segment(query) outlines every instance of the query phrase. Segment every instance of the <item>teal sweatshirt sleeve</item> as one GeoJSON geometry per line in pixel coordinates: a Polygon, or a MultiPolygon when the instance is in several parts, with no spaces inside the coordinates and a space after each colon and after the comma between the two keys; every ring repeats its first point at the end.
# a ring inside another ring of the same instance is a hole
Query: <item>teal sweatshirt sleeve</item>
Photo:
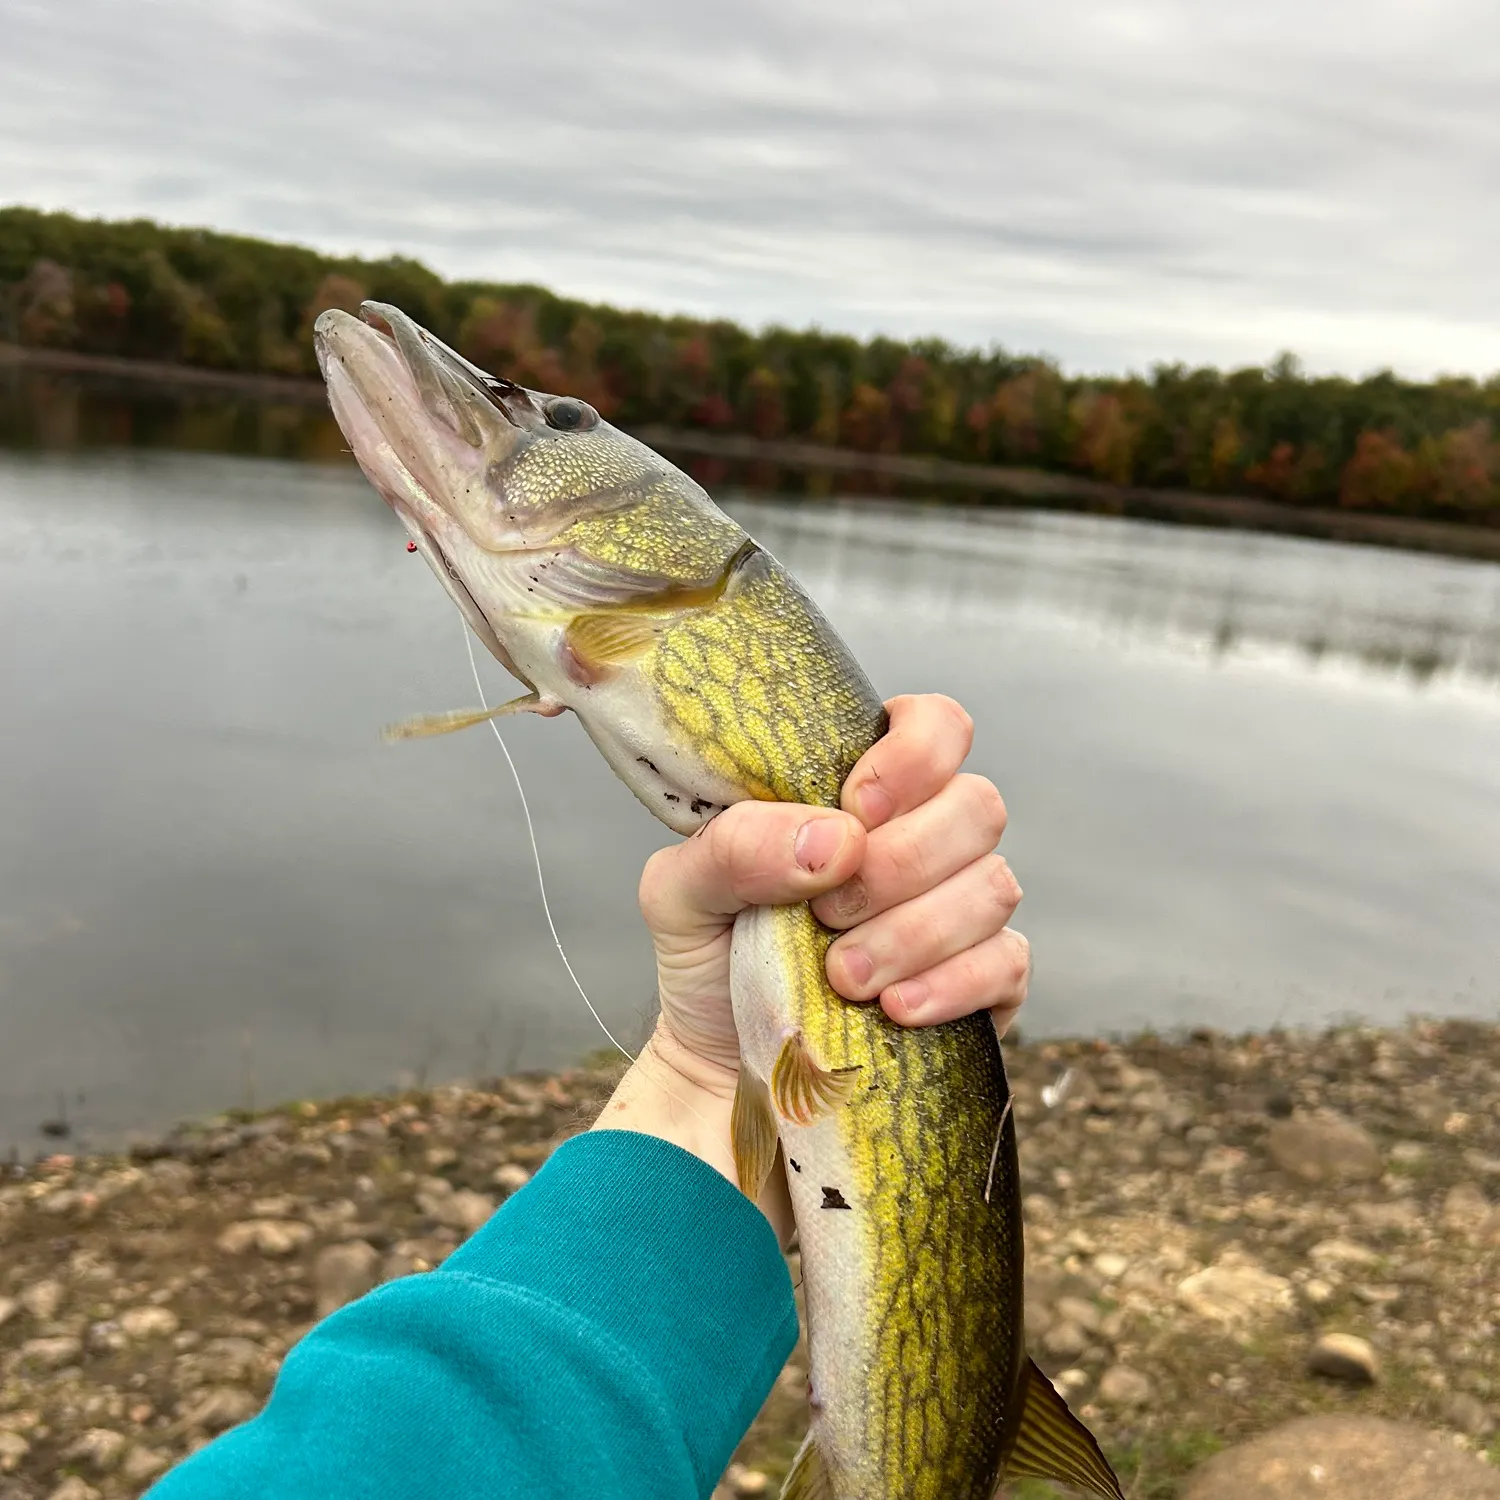
{"type": "Polygon", "coordinates": [[[687,1500],[708,1495],[795,1343],[796,1315],[788,1273],[769,1223],[727,1180],[696,1157],[653,1136],[594,1130],[562,1144],[539,1173],[436,1271],[387,1284],[321,1322],[289,1352],[264,1412],[183,1461],[150,1491],[149,1500],[485,1500],[578,1500],[687,1500]]]}

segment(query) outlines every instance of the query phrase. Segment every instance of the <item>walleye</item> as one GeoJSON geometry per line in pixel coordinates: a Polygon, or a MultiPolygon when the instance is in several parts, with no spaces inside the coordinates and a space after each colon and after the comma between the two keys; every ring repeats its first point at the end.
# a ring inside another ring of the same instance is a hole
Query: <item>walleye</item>
{"type": "MultiPolygon", "coordinates": [[[[477,369],[393,306],[364,303],[361,320],[335,310],[319,317],[314,336],[333,411],[364,472],[397,515],[476,635],[527,691],[500,708],[413,722],[396,733],[441,732],[508,712],[575,713],[610,766],[654,815],[678,833],[692,833],[731,802],[752,798],[837,806],[843,779],[886,726],[881,702],[852,655],[795,580],[683,473],[574,398],[535,392],[477,369]]],[[[733,933],[732,996],[743,1061],[731,1126],[740,1187],[754,1199],[783,1153],[802,1250],[811,1361],[811,1425],[782,1490],[785,1500],[989,1500],[1003,1480],[1033,1475],[1116,1500],[1123,1494],[1099,1446],[1024,1352],[1020,1191],[1011,1098],[997,1038],[987,1015],[915,1031],[890,1024],[878,1006],[845,1004],[828,986],[823,963],[831,937],[804,905],[744,912],[733,933]]]]}

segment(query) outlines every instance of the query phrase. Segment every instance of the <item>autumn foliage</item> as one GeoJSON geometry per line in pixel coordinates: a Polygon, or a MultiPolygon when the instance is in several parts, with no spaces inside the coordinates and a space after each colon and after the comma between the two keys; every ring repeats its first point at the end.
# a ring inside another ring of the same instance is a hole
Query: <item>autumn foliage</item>
{"type": "Polygon", "coordinates": [[[0,340],[261,373],[313,375],[311,324],[326,307],[356,308],[366,297],[396,303],[477,363],[535,388],[577,394],[626,427],[652,423],[841,445],[872,453],[904,453],[1043,467],[1124,485],[1260,494],[1282,503],[1500,523],[1500,377],[1408,382],[1386,371],[1360,380],[1307,377],[1289,355],[1269,367],[1222,371],[1163,364],[1147,375],[1107,378],[1067,376],[1046,359],[952,347],[940,341],[858,340],[817,330],[752,332],[731,323],[664,316],[576,302],[536,287],[447,282],[410,259],[360,260],[218,233],[0,209],[0,340]]]}

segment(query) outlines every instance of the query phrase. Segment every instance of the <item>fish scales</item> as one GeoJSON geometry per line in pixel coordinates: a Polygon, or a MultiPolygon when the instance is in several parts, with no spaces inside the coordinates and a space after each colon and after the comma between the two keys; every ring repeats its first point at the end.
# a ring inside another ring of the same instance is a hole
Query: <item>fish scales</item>
{"type": "MultiPolygon", "coordinates": [[[[885,710],[857,662],[795,580],[684,474],[574,399],[533,392],[478,370],[391,306],[366,303],[360,320],[335,310],[319,317],[314,338],[335,414],[358,460],[476,634],[530,692],[501,707],[413,721],[402,733],[439,733],[511,711],[574,712],[613,769],[657,817],[682,834],[695,831],[730,802],[756,797],[834,807],[852,766],[886,729],[885,710]]],[[[1096,1443],[1024,1354],[1020,1190],[1010,1095],[999,1045],[987,1015],[911,1031],[892,1024],[877,1005],[848,1005],[827,984],[826,955],[833,937],[804,905],[747,910],[735,922],[730,983],[742,1057],[732,1130],[741,1185],[754,1197],[781,1153],[799,1231],[810,1345],[811,1427],[784,1486],[783,1500],[989,1500],[1002,1477],[1045,1476],[1112,1500],[1123,1496],[1096,1443]]]]}

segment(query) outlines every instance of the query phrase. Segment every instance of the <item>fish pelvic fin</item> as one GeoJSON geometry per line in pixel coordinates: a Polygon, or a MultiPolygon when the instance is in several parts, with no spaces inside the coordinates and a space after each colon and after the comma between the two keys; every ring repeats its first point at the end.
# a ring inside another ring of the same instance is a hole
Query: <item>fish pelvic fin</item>
{"type": "Polygon", "coordinates": [[[417,716],[386,727],[380,737],[387,742],[436,736],[451,733],[518,712],[532,712],[549,718],[563,712],[563,705],[534,691],[495,707],[466,710],[457,710],[417,716]]]}
{"type": "Polygon", "coordinates": [[[770,1095],[777,1111],[783,1119],[802,1126],[809,1126],[818,1118],[847,1103],[857,1087],[860,1068],[828,1069],[819,1064],[811,1055],[800,1033],[794,1033],[785,1039],[773,1065],[770,1078],[770,1095]]]}
{"type": "Polygon", "coordinates": [[[731,1112],[731,1143],[737,1176],[742,1192],[753,1201],[757,1201],[775,1164],[778,1142],[776,1125],[765,1083],[741,1065],[731,1112]]]}
{"type": "Polygon", "coordinates": [[[1125,1500],[1118,1479],[1091,1432],[1075,1415],[1034,1361],[1028,1359],[1020,1375],[1026,1387],[1017,1439],[1002,1475],[1005,1481],[1028,1477],[1051,1481],[1106,1500],[1125,1500]]]}
{"type": "Polygon", "coordinates": [[[780,1500],[834,1500],[832,1481],[823,1454],[809,1434],[795,1457],[780,1492],[780,1500]]]}

